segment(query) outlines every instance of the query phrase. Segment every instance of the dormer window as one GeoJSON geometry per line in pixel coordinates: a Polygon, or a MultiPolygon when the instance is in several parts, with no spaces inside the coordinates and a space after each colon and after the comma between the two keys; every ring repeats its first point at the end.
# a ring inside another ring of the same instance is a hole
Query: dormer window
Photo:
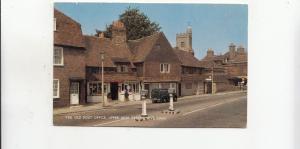
{"type": "Polygon", "coordinates": [[[126,65],[120,65],[118,66],[117,67],[117,71],[120,72],[128,72],[128,66],[126,65]]]}
{"type": "Polygon", "coordinates": [[[57,25],[56,22],[56,18],[54,18],[53,26],[53,30],[56,31],[57,27],[56,29],[57,25]]]}

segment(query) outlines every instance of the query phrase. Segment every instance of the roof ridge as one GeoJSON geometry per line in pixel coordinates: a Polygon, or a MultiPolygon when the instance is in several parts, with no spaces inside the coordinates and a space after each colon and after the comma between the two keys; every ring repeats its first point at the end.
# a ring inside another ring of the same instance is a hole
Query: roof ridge
{"type": "Polygon", "coordinates": [[[141,38],[132,40],[129,40],[127,41],[134,42],[136,41],[137,42],[146,38],[148,38],[155,35],[162,33],[160,32],[156,32],[150,35],[146,36],[145,36],[141,38]]]}
{"type": "Polygon", "coordinates": [[[154,37],[154,39],[151,43],[149,47],[151,49],[149,50],[145,53],[145,57],[143,59],[144,62],[145,60],[149,54],[149,52],[150,54],[153,49],[154,44],[156,43],[160,36],[161,34],[162,36],[161,32],[158,32],[150,36],[146,36],[148,37],[151,38],[149,37],[154,37]]]}

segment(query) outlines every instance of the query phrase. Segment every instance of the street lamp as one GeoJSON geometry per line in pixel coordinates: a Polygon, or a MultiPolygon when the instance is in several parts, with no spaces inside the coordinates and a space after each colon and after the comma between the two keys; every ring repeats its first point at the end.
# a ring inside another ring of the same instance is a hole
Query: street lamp
{"type": "Polygon", "coordinates": [[[102,101],[103,107],[106,106],[106,102],[104,96],[104,66],[103,61],[104,63],[105,52],[103,51],[100,52],[101,62],[101,74],[102,72],[101,81],[102,81],[101,86],[102,97],[102,101]]]}
{"type": "Polygon", "coordinates": [[[213,63],[211,77],[211,89],[213,95],[214,93],[214,84],[213,86],[214,82],[214,63],[213,63]]]}

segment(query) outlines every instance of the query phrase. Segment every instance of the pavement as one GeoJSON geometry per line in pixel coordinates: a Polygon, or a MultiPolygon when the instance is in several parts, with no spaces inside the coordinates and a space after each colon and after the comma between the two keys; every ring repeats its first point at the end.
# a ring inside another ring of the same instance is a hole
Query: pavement
{"type": "MultiPolygon", "coordinates": [[[[103,107],[102,103],[91,103],[83,105],[79,105],[66,107],[62,107],[54,108],[53,110],[53,114],[55,115],[60,114],[64,114],[78,112],[90,111],[94,110],[114,108],[118,107],[120,108],[123,106],[134,105],[141,104],[141,101],[110,101],[106,107],[103,107]]],[[[181,100],[194,98],[198,98],[212,96],[214,95],[210,94],[202,94],[200,95],[196,95],[186,96],[178,98],[178,100],[181,100]]],[[[228,92],[222,92],[214,94],[215,95],[224,95],[233,93],[246,92],[244,91],[232,91],[228,92]]],[[[151,101],[150,99],[146,99],[147,103],[151,103],[151,101]]]]}
{"type": "Polygon", "coordinates": [[[178,99],[178,101],[174,103],[175,110],[180,112],[164,113],[169,107],[169,103],[147,103],[147,110],[148,118],[141,118],[141,101],[110,104],[112,105],[108,107],[100,107],[96,104],[91,106],[71,108],[65,111],[61,110],[60,113],[54,114],[53,119],[54,125],[61,126],[92,126],[97,127],[101,126],[116,127],[135,127],[176,128],[190,128],[194,127],[199,128],[214,128],[218,127],[227,128],[245,128],[247,121],[247,92],[237,92],[229,92],[210,95],[191,96],[178,99]]]}

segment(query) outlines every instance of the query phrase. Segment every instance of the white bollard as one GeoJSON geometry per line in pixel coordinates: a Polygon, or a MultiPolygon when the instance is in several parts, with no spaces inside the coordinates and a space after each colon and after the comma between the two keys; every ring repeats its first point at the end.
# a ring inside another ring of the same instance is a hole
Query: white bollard
{"type": "Polygon", "coordinates": [[[173,100],[173,96],[174,95],[170,94],[170,102],[169,111],[174,111],[173,100]]]}
{"type": "Polygon", "coordinates": [[[142,105],[142,112],[141,116],[143,117],[147,117],[148,116],[146,110],[146,100],[144,98],[142,105]]]}

